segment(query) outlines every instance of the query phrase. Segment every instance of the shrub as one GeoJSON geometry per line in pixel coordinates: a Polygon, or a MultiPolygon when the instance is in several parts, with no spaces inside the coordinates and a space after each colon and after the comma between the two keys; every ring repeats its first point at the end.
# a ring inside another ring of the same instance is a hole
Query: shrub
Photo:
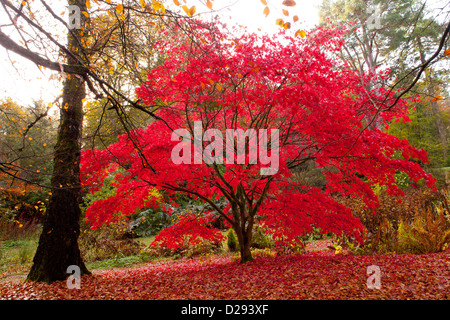
{"type": "Polygon", "coordinates": [[[231,252],[235,252],[239,250],[239,247],[235,232],[234,231],[232,228],[230,228],[227,234],[227,244],[228,248],[231,252]]]}
{"type": "Polygon", "coordinates": [[[165,212],[156,210],[152,208],[148,208],[139,212],[137,219],[131,222],[127,228],[127,231],[135,234],[140,237],[152,236],[157,234],[163,229],[171,224],[172,222],[169,215],[165,212]]]}
{"type": "Polygon", "coordinates": [[[402,250],[398,246],[398,232],[401,222],[411,224],[416,214],[416,209],[422,212],[440,205],[448,209],[448,197],[446,191],[434,191],[428,188],[420,189],[406,189],[404,197],[398,197],[390,195],[381,187],[377,192],[379,199],[379,207],[374,210],[376,211],[365,209],[361,200],[341,197],[337,198],[339,202],[348,207],[352,210],[353,215],[360,219],[367,231],[367,236],[364,245],[361,249],[367,252],[375,252],[382,253],[397,252],[402,250]]]}
{"type": "Polygon", "coordinates": [[[269,248],[273,247],[274,243],[273,239],[266,233],[263,227],[259,225],[255,225],[253,229],[252,236],[252,242],[251,247],[260,249],[269,248]]]}
{"type": "Polygon", "coordinates": [[[189,257],[189,258],[200,255],[205,255],[220,252],[222,249],[222,245],[223,244],[202,239],[198,244],[192,245],[186,240],[181,247],[175,250],[154,243],[147,247],[143,252],[147,255],[151,257],[172,257],[176,258],[185,257],[189,257]]]}
{"type": "Polygon", "coordinates": [[[447,246],[450,241],[450,226],[446,216],[443,210],[435,212],[429,207],[427,210],[422,210],[416,209],[416,213],[413,221],[410,225],[408,222],[401,221],[398,231],[399,250],[402,252],[422,254],[420,253],[438,252],[443,251],[447,246]]]}
{"type": "MultiPolygon", "coordinates": [[[[263,227],[259,225],[255,225],[252,231],[252,243],[250,247],[260,249],[271,248],[274,246],[274,242],[270,235],[266,233],[263,227]]],[[[232,252],[239,251],[239,245],[235,231],[231,227],[227,234],[227,243],[228,249],[232,252]]]]}
{"type": "Polygon", "coordinates": [[[113,258],[120,254],[127,256],[135,255],[141,252],[144,246],[140,243],[131,239],[123,239],[123,233],[124,227],[122,223],[113,223],[109,225],[104,225],[92,231],[86,223],[81,223],[81,231],[79,239],[79,245],[82,256],[85,261],[95,261],[109,259],[113,258]]]}

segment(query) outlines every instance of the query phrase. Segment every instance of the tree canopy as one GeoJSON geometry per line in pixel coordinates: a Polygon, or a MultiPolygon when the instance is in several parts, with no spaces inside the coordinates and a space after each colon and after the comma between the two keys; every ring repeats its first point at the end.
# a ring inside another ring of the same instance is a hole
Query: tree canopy
{"type": "MultiPolygon", "coordinates": [[[[361,198],[369,209],[377,207],[377,198],[370,186],[376,184],[385,185],[391,194],[402,194],[393,177],[398,171],[405,172],[415,184],[423,178],[430,187],[435,180],[422,169],[418,162],[427,162],[425,151],[411,147],[408,143],[377,128],[369,128],[370,120],[385,123],[406,116],[406,100],[391,106],[393,96],[386,97],[386,91],[381,88],[368,90],[365,84],[372,80],[368,75],[364,79],[337,56],[345,32],[341,29],[316,28],[306,38],[289,36],[282,33],[274,37],[246,33],[238,38],[232,37],[222,25],[198,23],[195,34],[196,39],[173,39],[157,43],[168,52],[165,62],[149,72],[147,81],[137,88],[137,94],[147,106],[156,107],[158,116],[166,120],[153,122],[144,130],[132,131],[132,140],[125,134],[117,142],[104,150],[86,150],[82,158],[82,184],[93,192],[103,185],[104,178],[112,174],[115,178],[116,195],[92,203],[85,216],[95,227],[132,213],[138,208],[160,204],[149,196],[154,187],[163,192],[172,205],[176,205],[176,194],[183,193],[209,204],[236,231],[240,244],[242,261],[251,260],[249,247],[253,225],[258,221],[266,226],[280,242],[295,242],[314,226],[325,232],[342,233],[361,241],[364,236],[362,226],[349,210],[331,198],[334,193],[361,198]],[[311,161],[326,174],[327,186],[321,189],[293,181],[291,169],[311,161]],[[222,209],[213,201],[221,198],[228,203],[222,209]]],[[[218,236],[207,226],[212,212],[206,212],[202,219],[194,219],[188,212],[178,223],[163,231],[155,241],[161,241],[168,247],[178,247],[187,234],[196,239],[198,234],[208,238],[218,236]]]]}

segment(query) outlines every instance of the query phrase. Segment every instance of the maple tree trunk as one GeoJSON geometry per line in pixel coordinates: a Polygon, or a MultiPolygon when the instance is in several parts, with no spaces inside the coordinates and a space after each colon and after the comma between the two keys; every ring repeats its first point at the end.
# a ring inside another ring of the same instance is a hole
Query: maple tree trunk
{"type": "Polygon", "coordinates": [[[239,242],[241,259],[240,262],[243,263],[254,260],[251,254],[251,239],[249,239],[249,237],[244,234],[243,233],[240,237],[238,234],[238,240],[239,242]]]}
{"type": "MultiPolygon", "coordinates": [[[[54,166],[51,184],[52,192],[44,221],[43,228],[36,253],[33,260],[33,264],[26,281],[44,281],[48,283],[58,280],[63,280],[68,277],[67,270],[68,266],[72,265],[79,266],[81,274],[90,274],[82,260],[78,244],[78,237],[80,233],[80,227],[79,223],[81,212],[79,205],[81,198],[80,171],[81,138],[82,132],[83,112],[82,107],[85,91],[84,80],[80,77],[72,75],[65,80],[63,88],[62,105],[60,113],[60,123],[58,131],[58,136],[54,152],[54,166]]],[[[78,40],[69,34],[68,48],[76,48],[78,40]]],[[[69,4],[85,5],[85,0],[70,0],[69,4]]],[[[68,57],[68,64],[78,64],[74,58],[68,57]]],[[[75,34],[80,37],[80,33],[76,30],[75,34]]]]}
{"type": "Polygon", "coordinates": [[[236,228],[234,228],[237,236],[238,238],[240,253],[241,258],[240,262],[243,263],[248,262],[253,260],[252,254],[251,253],[252,231],[253,223],[247,224],[247,228],[239,226],[236,228]]]}

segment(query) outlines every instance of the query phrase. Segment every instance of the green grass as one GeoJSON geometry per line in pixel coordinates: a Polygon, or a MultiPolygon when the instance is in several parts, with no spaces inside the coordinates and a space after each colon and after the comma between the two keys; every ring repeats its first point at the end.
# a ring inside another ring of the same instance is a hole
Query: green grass
{"type": "Polygon", "coordinates": [[[118,255],[115,258],[102,260],[101,261],[87,262],[86,265],[89,270],[103,269],[120,268],[124,268],[132,266],[137,264],[149,262],[151,259],[149,256],[141,252],[140,254],[128,256],[118,255]]]}
{"type": "Polygon", "coordinates": [[[138,241],[146,246],[148,246],[154,241],[155,237],[156,236],[150,236],[146,237],[141,237],[134,239],[137,241],[138,241]]]}
{"type": "Polygon", "coordinates": [[[34,255],[37,248],[38,240],[36,239],[19,239],[15,240],[8,240],[0,241],[0,278],[10,275],[17,274],[26,274],[31,266],[34,255]]]}

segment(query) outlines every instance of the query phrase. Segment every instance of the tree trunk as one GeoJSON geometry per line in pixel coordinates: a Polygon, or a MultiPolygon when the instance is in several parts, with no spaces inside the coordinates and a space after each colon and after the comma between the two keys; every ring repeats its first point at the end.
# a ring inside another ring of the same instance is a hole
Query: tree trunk
{"type": "MultiPolygon", "coordinates": [[[[63,90],[62,105],[60,113],[60,122],[57,141],[54,152],[54,166],[51,184],[52,188],[52,193],[44,221],[43,229],[35,256],[33,260],[33,265],[27,277],[27,281],[44,281],[48,283],[58,280],[63,280],[68,277],[67,270],[69,265],[79,266],[81,274],[90,274],[82,260],[78,244],[78,239],[80,232],[80,227],[79,223],[81,212],[79,205],[81,199],[80,172],[80,164],[81,142],[83,115],[82,105],[85,94],[84,79],[71,74],[64,82],[63,90]]],[[[69,33],[68,46],[74,53],[77,46],[77,39],[69,33]]],[[[82,11],[86,11],[85,0],[70,0],[69,4],[79,5],[82,11]]],[[[76,37],[82,37],[80,30],[73,30],[76,37]]],[[[67,64],[77,64],[76,60],[70,57],[67,64]]]]}
{"type": "Polygon", "coordinates": [[[251,252],[251,240],[246,234],[242,234],[240,238],[238,235],[239,242],[241,259],[240,262],[243,263],[248,262],[253,260],[253,258],[251,252]]]}
{"type": "Polygon", "coordinates": [[[253,260],[252,254],[251,254],[252,232],[252,226],[247,226],[247,228],[240,226],[234,229],[238,238],[240,253],[241,258],[240,262],[243,263],[248,262],[253,260]]]}

